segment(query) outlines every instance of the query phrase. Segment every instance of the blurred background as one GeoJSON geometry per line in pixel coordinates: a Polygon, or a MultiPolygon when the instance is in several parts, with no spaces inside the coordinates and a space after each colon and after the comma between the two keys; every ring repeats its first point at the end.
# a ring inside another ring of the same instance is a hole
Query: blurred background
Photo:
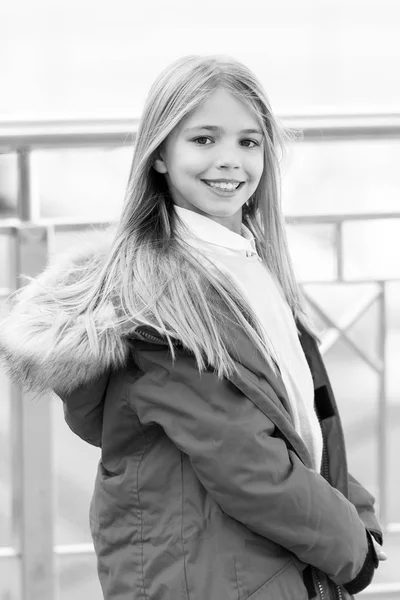
{"type": "MultiPolygon", "coordinates": [[[[3,0],[0,10],[0,303],[16,284],[16,272],[34,272],[40,264],[91,232],[93,223],[115,221],[121,209],[134,146],[134,133],[149,88],[162,69],[181,55],[223,53],[243,61],[261,79],[276,115],[286,124],[304,130],[304,139],[293,144],[283,168],[282,198],[293,261],[323,338],[322,350],[344,424],[350,472],[374,494],[385,531],[386,562],[380,564],[372,586],[358,597],[400,599],[400,482],[397,461],[400,451],[400,200],[400,43],[400,3],[396,0],[260,0],[189,3],[183,0],[144,2],[89,0],[3,0]],[[18,235],[20,218],[26,226],[42,225],[43,232],[22,242],[18,235]]],[[[18,394],[0,370],[0,600],[101,600],[88,523],[88,510],[100,451],[77,438],[64,423],[61,402],[51,398],[35,405],[18,394]]]]}

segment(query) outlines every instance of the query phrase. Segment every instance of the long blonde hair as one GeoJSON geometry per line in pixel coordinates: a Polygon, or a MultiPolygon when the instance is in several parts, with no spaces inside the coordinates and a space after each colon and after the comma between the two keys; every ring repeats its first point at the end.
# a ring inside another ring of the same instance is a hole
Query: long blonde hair
{"type": "Polygon", "coordinates": [[[295,278],[289,253],[280,202],[280,185],[279,166],[287,142],[293,139],[295,133],[283,128],[272,114],[267,97],[260,83],[247,67],[231,57],[218,55],[206,56],[189,55],[175,61],[164,69],[150,88],[138,128],[132,163],[123,210],[106,261],[100,265],[94,262],[93,272],[84,280],[76,280],[71,321],[79,314],[85,319],[89,337],[95,353],[98,330],[94,314],[112,302],[118,316],[117,326],[127,330],[143,325],[151,326],[166,337],[174,361],[176,358],[173,341],[177,338],[184,348],[193,353],[200,373],[210,364],[221,379],[236,370],[225,325],[227,320],[245,332],[275,372],[276,354],[258,319],[245,298],[230,279],[221,272],[219,277],[193,256],[178,234],[178,225],[184,225],[175,211],[164,176],[156,172],[152,165],[163,142],[184,117],[201,105],[219,87],[223,87],[253,110],[265,135],[264,170],[257,189],[243,208],[243,222],[254,235],[257,251],[279,284],[293,314],[313,337],[319,340],[308,315],[305,300],[295,278]]]}

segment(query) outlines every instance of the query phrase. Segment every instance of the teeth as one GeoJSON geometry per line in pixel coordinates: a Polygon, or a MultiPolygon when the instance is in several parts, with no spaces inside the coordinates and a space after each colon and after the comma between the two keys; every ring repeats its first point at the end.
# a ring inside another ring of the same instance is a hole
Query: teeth
{"type": "Polygon", "coordinates": [[[222,189],[230,190],[230,191],[235,189],[241,184],[221,183],[215,183],[207,182],[208,185],[212,187],[216,187],[222,189]]]}

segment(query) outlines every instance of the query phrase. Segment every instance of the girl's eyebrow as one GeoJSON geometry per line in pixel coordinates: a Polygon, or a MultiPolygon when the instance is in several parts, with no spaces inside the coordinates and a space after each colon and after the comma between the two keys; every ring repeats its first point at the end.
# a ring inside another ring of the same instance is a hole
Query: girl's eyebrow
{"type": "MultiPolygon", "coordinates": [[[[193,127],[184,129],[183,132],[185,132],[197,129],[204,129],[212,131],[224,132],[224,129],[221,127],[210,125],[198,125],[193,127]]],[[[239,134],[246,133],[246,134],[255,133],[263,136],[263,132],[259,129],[253,129],[249,128],[251,129],[244,129],[238,132],[239,134]]]]}

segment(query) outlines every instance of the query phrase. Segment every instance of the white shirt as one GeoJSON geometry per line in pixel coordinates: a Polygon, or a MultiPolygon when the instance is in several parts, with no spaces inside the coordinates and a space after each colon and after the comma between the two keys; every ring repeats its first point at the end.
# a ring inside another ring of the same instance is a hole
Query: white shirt
{"type": "Polygon", "coordinates": [[[314,387],[311,373],[299,339],[296,324],[289,306],[273,276],[257,253],[254,238],[250,230],[242,223],[242,235],[233,232],[226,227],[196,212],[174,205],[177,214],[189,229],[188,233],[178,225],[179,234],[197,251],[197,257],[204,253],[219,269],[226,271],[242,290],[266,331],[276,351],[283,381],[286,388],[294,417],[295,428],[303,440],[312,457],[314,469],[320,472],[323,443],[321,428],[314,407],[314,387]]]}

